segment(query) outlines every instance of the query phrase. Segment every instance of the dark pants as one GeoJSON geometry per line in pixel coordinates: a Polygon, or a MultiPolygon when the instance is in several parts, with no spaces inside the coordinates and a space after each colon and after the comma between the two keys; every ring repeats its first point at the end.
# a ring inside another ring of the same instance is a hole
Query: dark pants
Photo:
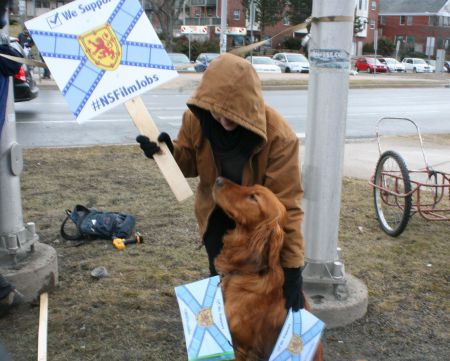
{"type": "Polygon", "coordinates": [[[235,228],[235,222],[226,215],[221,208],[216,207],[210,216],[208,224],[207,229],[203,238],[208,257],[210,274],[212,277],[218,274],[216,270],[214,265],[214,261],[217,256],[221,252],[223,245],[223,237],[227,230],[235,228]]]}

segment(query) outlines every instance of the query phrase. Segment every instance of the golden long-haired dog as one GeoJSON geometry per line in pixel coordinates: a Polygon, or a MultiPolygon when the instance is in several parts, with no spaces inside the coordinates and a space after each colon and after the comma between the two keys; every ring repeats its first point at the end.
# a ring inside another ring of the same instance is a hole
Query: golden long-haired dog
{"type": "MultiPolygon", "coordinates": [[[[225,235],[223,249],[214,262],[216,269],[222,276],[222,287],[225,303],[225,310],[236,353],[236,361],[260,361],[269,359],[287,315],[283,293],[284,273],[280,263],[280,253],[284,238],[283,226],[286,216],[286,208],[269,189],[260,185],[248,187],[240,186],[220,176],[216,181],[213,191],[215,202],[236,222],[236,227],[225,235]]],[[[315,361],[323,360],[321,346],[316,353],[315,361]]]]}

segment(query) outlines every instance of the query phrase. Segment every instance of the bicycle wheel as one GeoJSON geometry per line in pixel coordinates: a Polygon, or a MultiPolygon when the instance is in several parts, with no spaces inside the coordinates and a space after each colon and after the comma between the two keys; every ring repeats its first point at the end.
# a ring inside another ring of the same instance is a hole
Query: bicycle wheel
{"type": "Polygon", "coordinates": [[[402,157],[397,153],[393,151],[386,151],[380,157],[375,170],[374,183],[377,187],[374,187],[374,201],[376,216],[383,231],[393,237],[400,235],[406,227],[409,221],[412,204],[411,195],[403,196],[411,191],[411,184],[408,170],[402,157]]]}

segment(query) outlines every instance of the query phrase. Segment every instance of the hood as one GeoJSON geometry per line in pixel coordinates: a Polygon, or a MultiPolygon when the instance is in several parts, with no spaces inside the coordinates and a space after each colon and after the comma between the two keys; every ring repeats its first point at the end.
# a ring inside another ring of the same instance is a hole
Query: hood
{"type": "Polygon", "coordinates": [[[267,140],[266,129],[265,106],[262,93],[260,80],[252,65],[244,59],[238,56],[226,53],[214,59],[207,68],[198,87],[192,96],[187,102],[188,108],[199,118],[203,117],[204,110],[219,114],[231,120],[261,137],[266,141],[267,140]]]}

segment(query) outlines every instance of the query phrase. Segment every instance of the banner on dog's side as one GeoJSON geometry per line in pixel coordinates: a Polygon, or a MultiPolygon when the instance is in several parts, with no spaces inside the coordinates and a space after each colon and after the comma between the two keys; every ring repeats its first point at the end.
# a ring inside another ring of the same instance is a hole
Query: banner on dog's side
{"type": "Polygon", "coordinates": [[[322,334],[325,327],[325,324],[311,313],[304,309],[294,312],[290,309],[273,351],[268,361],[312,361],[319,343],[322,334]]]}
{"type": "MultiPolygon", "coordinates": [[[[88,120],[117,106],[124,103],[135,125],[141,133],[156,143],[159,132],[151,116],[139,95],[176,77],[178,74],[138,0],[76,0],[26,22],[26,26],[74,115],[77,120],[88,120]]],[[[194,194],[165,144],[160,144],[163,154],[155,154],[154,158],[175,196],[179,202],[194,194]]]]}
{"type": "Polygon", "coordinates": [[[180,310],[188,355],[188,360],[193,361],[200,360],[204,361],[227,360],[235,360],[235,355],[232,345],[231,336],[226,318],[222,293],[220,286],[220,276],[215,276],[210,278],[184,285],[175,287],[176,295],[180,310]]]}

